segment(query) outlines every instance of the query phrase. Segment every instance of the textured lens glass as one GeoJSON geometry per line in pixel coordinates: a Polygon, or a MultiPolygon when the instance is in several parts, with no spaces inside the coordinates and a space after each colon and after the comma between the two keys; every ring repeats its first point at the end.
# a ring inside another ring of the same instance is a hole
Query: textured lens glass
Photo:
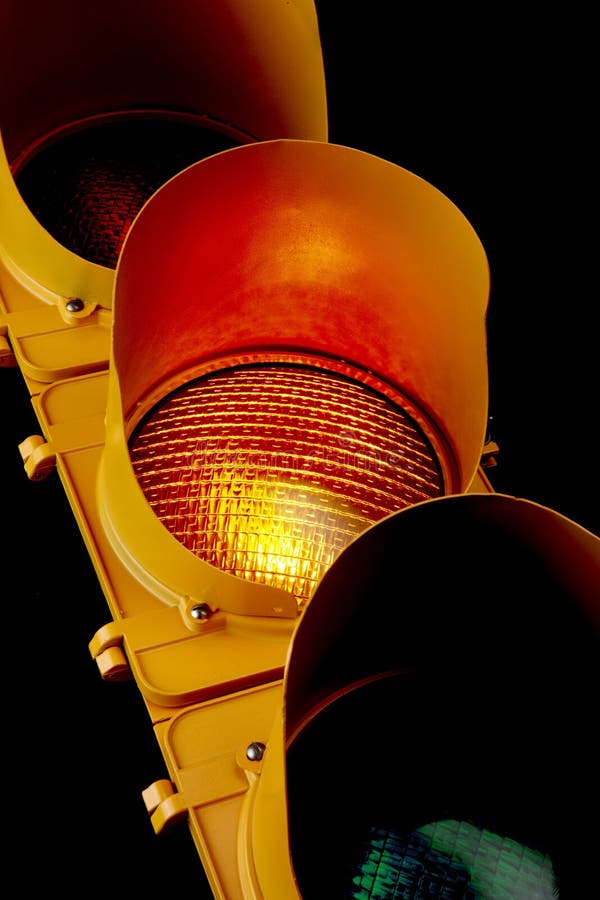
{"type": "Polygon", "coordinates": [[[293,594],[299,605],[306,601],[333,560],[359,533],[388,514],[444,492],[437,456],[417,423],[402,408],[360,382],[315,368],[265,364],[222,371],[195,381],[169,395],[141,422],[130,441],[130,454],[136,476],[156,516],[182,544],[201,559],[237,577],[281,588],[293,594]]]}
{"type": "Polygon", "coordinates": [[[24,200],[39,222],[63,246],[87,260],[111,268],[115,267],[124,241],[134,218],[151,195],[175,174],[204,157],[236,145],[231,138],[188,121],[171,118],[139,117],[95,124],[62,134],[26,159],[15,174],[15,181],[24,200]]]}
{"type": "Polygon", "coordinates": [[[428,824],[408,834],[401,834],[392,830],[372,828],[369,842],[365,842],[363,858],[353,874],[352,885],[346,896],[355,900],[397,900],[402,897],[413,898],[442,897],[448,900],[475,900],[479,898],[513,898],[517,900],[553,900],[557,897],[555,877],[551,857],[524,845],[510,837],[499,835],[485,828],[466,821],[446,820],[428,824]]]}

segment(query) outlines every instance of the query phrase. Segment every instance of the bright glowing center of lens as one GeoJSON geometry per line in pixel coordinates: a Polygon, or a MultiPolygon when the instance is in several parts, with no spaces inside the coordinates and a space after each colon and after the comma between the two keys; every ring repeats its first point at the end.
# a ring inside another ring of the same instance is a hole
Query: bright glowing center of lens
{"type": "Polygon", "coordinates": [[[196,556],[235,576],[291,591],[300,605],[310,597],[321,577],[342,549],[368,526],[402,507],[442,494],[442,482],[438,460],[424,433],[406,411],[358,381],[309,367],[264,364],[225,370],[194,381],[170,395],[140,423],[130,442],[130,453],[136,475],[152,509],[168,530],[196,556]]]}

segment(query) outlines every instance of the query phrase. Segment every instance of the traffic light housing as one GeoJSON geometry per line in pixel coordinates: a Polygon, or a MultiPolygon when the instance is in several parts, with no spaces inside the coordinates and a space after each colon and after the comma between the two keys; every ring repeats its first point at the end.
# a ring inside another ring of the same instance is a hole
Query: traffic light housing
{"type": "Polygon", "coordinates": [[[475,232],[457,208],[435,188],[405,170],[358,151],[321,142],[287,140],[258,143],[223,152],[186,169],[157,192],[140,213],[125,242],[116,278],[110,370],[53,383],[34,399],[46,442],[23,450],[33,474],[56,462],[117,624],[94,640],[94,653],[106,678],[129,668],[118,648],[123,641],[147,699],[168,707],[281,677],[288,641],[300,610],[338,550],[372,521],[425,497],[465,490],[480,479],[479,464],[486,426],[485,316],[489,276],[485,254],[475,232]],[[226,374],[224,403],[217,408],[217,446],[210,442],[216,426],[202,417],[213,402],[188,398],[172,419],[159,420],[158,443],[149,444],[143,429],[147,418],[189,384],[201,391],[226,374]],[[294,411],[285,421],[283,443],[258,443],[274,415],[277,431],[283,413],[275,408],[282,377],[293,378],[294,411]],[[167,619],[190,650],[201,637],[204,649],[174,682],[175,665],[163,633],[167,619]],[[309,562],[290,592],[281,586],[292,569],[309,562]],[[237,378],[255,378],[251,400],[239,392],[237,378]],[[140,638],[136,625],[146,611],[154,624],[140,638]],[[155,465],[138,479],[135,443],[141,433],[140,467],[155,465]],[[266,409],[260,406],[267,376],[275,377],[266,409]],[[213,545],[185,544],[212,530],[213,545]],[[459,355],[449,321],[461,331],[459,355]],[[308,445],[299,440],[311,421],[308,445]],[[153,680],[143,668],[153,659],[153,680]]]}
{"type": "Polygon", "coordinates": [[[222,149],[266,139],[291,137],[327,140],[327,113],[322,56],[314,4],[308,0],[290,5],[271,0],[196,3],[182,0],[167,5],[152,0],[141,9],[136,3],[111,1],[86,6],[67,0],[52,4],[11,2],[5,4],[0,76],[3,86],[0,97],[0,285],[3,319],[1,358],[5,366],[17,362],[34,393],[39,384],[107,367],[114,275],[123,240],[139,209],[159,186],[187,165],[222,149]]]}
{"type": "Polygon", "coordinates": [[[464,896],[469,889],[483,896],[540,897],[590,895],[597,880],[599,740],[595,713],[600,673],[600,539],[570,520],[533,502],[491,493],[440,498],[410,507],[371,527],[338,557],[321,581],[294,634],[287,662],[280,709],[268,738],[261,771],[248,797],[240,841],[250,843],[245,874],[252,885],[248,897],[392,897],[404,890],[415,896],[464,896]]]}
{"type": "MultiPolygon", "coordinates": [[[[254,4],[230,2],[202,8],[182,3],[168,17],[186,47],[202,30],[206,55],[167,53],[164,70],[154,67],[164,36],[159,6],[151,4],[143,38],[133,11],[94,48],[76,38],[87,12],[66,3],[67,33],[30,38],[19,8],[11,7],[18,51],[34,62],[51,48],[78,46],[71,68],[51,68],[67,90],[56,120],[45,121],[50,108],[25,112],[35,78],[4,104],[0,278],[5,359],[21,366],[42,432],[20,445],[27,473],[35,481],[57,468],[113,617],[91,639],[90,652],[106,681],[136,680],[169,774],[148,786],[143,797],[157,833],[187,821],[216,898],[332,895],[348,862],[353,890],[363,897],[379,854],[391,860],[391,879],[408,877],[398,850],[415,831],[420,853],[407,853],[407,868],[430,866],[464,883],[471,877],[447,846],[458,841],[475,862],[475,881],[483,875],[473,843],[496,827],[485,849],[510,866],[517,859],[495,840],[513,841],[514,817],[497,785],[513,802],[552,735],[547,723],[564,683],[536,641],[538,621],[548,618],[552,645],[570,664],[566,680],[578,703],[557,703],[559,722],[582,738],[569,756],[580,794],[593,794],[596,741],[585,715],[596,686],[598,539],[547,509],[494,493],[481,468],[487,425],[486,315],[490,278],[485,252],[472,226],[452,202],[426,181],[378,157],[327,142],[321,59],[312,5],[267,3],[258,27],[254,4]],[[43,185],[46,175],[34,168],[58,135],[76,149],[85,123],[96,137],[141,124],[139,146],[149,143],[156,124],[202,132],[202,150],[159,179],[120,224],[109,265],[61,244],[26,203],[15,178],[31,161],[31,185],[43,185]],[[494,710],[505,727],[493,747],[482,800],[461,752],[463,696],[474,696],[478,671],[486,675],[486,698],[467,707],[478,740],[496,741],[494,710]],[[533,730],[526,696],[508,706],[505,684],[516,692],[533,687],[542,695],[533,730]],[[78,103],[99,100],[91,86],[106,69],[107,48],[117,63],[98,105],[80,110],[78,103]],[[369,755],[356,756],[353,727],[368,717],[369,755]],[[499,635],[517,664],[506,681],[495,642],[499,635]],[[513,745],[515,722],[531,744],[521,756],[513,745]],[[402,711],[401,771],[395,754],[398,706],[402,711]],[[356,845],[355,821],[369,829],[367,845],[356,845]],[[315,865],[315,844],[329,855],[315,865]],[[228,65],[239,62],[232,88],[228,65]]],[[[590,801],[576,839],[568,833],[575,806],[566,788],[566,766],[554,749],[556,808],[551,810],[539,774],[521,805],[526,827],[519,859],[546,889],[549,876],[566,886],[589,867],[595,829],[590,801]]]]}
{"type": "MultiPolygon", "coordinates": [[[[487,423],[487,376],[485,354],[485,316],[488,293],[488,264],[479,240],[461,212],[439,191],[405,170],[358,151],[321,142],[274,141],[221,153],[187,170],[159,191],[138,217],[122,255],[116,287],[106,426],[98,495],[103,522],[116,550],[156,594],[169,603],[187,597],[229,610],[288,616],[297,614],[288,592],[265,590],[286,561],[279,552],[274,571],[217,588],[218,571],[202,559],[217,556],[218,548],[185,548],[189,517],[193,531],[199,516],[222,518],[215,541],[228,542],[230,559],[218,564],[231,574],[243,566],[236,528],[255,528],[251,518],[261,501],[270,507],[257,526],[265,543],[265,518],[299,520],[303,504],[316,503],[321,517],[346,516],[338,529],[349,537],[375,518],[428,496],[466,490],[477,474],[487,423]],[[143,426],[155,407],[193,381],[196,396],[174,401],[174,411],[163,414],[150,437],[143,426]],[[206,405],[222,395],[217,381],[227,375],[215,426],[207,420],[206,405]],[[263,494],[278,472],[289,486],[285,497],[263,494]],[[327,497],[305,496],[311,482],[332,478],[327,497]],[[244,502],[234,510],[234,493],[225,493],[225,478],[237,481],[244,502]],[[288,420],[275,405],[279,390],[295,406],[288,420]],[[335,484],[335,477],[363,485],[363,497],[335,484]],[[299,433],[308,429],[308,447],[295,446],[294,415],[299,433]],[[262,444],[256,431],[264,433],[272,420],[276,428],[262,444]],[[256,413],[256,404],[271,391],[272,400],[256,413]],[[204,514],[193,498],[208,496],[204,514]],[[337,402],[340,408],[328,424],[328,410],[337,402]],[[318,414],[303,422],[308,407],[318,414]],[[378,423],[383,434],[367,434],[378,423]],[[238,391],[251,378],[247,395],[238,391]],[[277,443],[277,427],[286,433],[277,443]]],[[[320,545],[327,539],[321,531],[314,540],[320,545]]],[[[299,600],[308,598],[300,585],[299,600]]]]}
{"type": "Polygon", "coordinates": [[[92,638],[89,649],[106,681],[134,677],[146,704],[170,775],[148,787],[145,799],[157,832],[187,819],[215,895],[230,900],[246,891],[236,860],[238,822],[246,792],[260,762],[247,756],[266,739],[277,709],[289,643],[301,613],[336,554],[373,522],[426,498],[488,487],[479,467],[487,422],[485,323],[489,284],[487,258],[475,231],[455,205],[422,178],[369,154],[320,141],[274,140],[233,148],[198,162],[172,178],[147,201],[127,235],[116,271],[109,368],[50,383],[33,398],[45,440],[22,448],[30,475],[43,475],[56,464],[114,618],[92,638]],[[203,764],[208,747],[212,761],[208,779],[203,764]],[[209,555],[201,540],[213,531],[209,555]]]}

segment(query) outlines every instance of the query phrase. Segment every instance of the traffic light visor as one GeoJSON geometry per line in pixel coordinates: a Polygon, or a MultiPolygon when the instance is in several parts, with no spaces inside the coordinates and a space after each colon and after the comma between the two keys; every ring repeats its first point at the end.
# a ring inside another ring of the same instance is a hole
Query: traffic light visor
{"type": "MultiPolygon", "coordinates": [[[[332,539],[328,561],[364,527],[405,505],[468,486],[477,469],[485,435],[487,408],[485,320],[488,292],[488,263],[478,238],[460,211],[441,192],[407,171],[360,151],[312,141],[271,141],[225,151],[188,168],[157,192],[140,214],[127,238],[117,272],[106,441],[101,478],[103,510],[107,526],[126,557],[149,561],[145,573],[161,585],[189,579],[184,593],[194,595],[202,578],[198,559],[177,541],[167,540],[156,513],[161,507],[154,465],[169,442],[167,424],[186,471],[184,479],[203,482],[198,490],[208,492],[206,454],[229,453],[231,489],[242,485],[248,454],[264,468],[277,468],[284,454],[287,482],[310,464],[312,481],[327,493],[330,474],[347,486],[334,490],[349,514],[332,539]],[[236,429],[241,429],[227,447],[210,442],[236,429]],[[151,532],[161,544],[161,551],[145,549],[151,532]],[[202,419],[200,432],[189,430],[202,419]]],[[[191,517],[206,523],[208,516],[194,505],[191,517]]],[[[300,556],[315,561],[299,537],[300,556]]],[[[318,567],[310,591],[324,570],[318,567]]]]}
{"type": "Polygon", "coordinates": [[[141,6],[128,0],[85,4],[64,0],[52,3],[11,1],[4,4],[0,65],[0,190],[4,199],[0,213],[0,251],[11,277],[4,280],[18,304],[20,290],[27,289],[44,302],[58,302],[55,296],[75,297],[110,309],[120,231],[126,231],[139,208],[157,187],[186,165],[228,146],[275,138],[327,139],[327,109],[323,63],[316,12],[312,0],[283,4],[275,0],[221,0],[201,3],[179,0],[167,4],[152,0],[141,6]]]}
{"type": "Polygon", "coordinates": [[[291,642],[284,683],[284,714],[276,721],[248,815],[254,870],[264,896],[349,897],[394,896],[394,890],[414,890],[411,896],[466,895],[530,897],[587,896],[597,879],[599,741],[595,718],[600,677],[600,540],[575,523],[535,503],[501,495],[468,494],[433,500],[399,512],[364,532],[331,566],[302,616],[291,642]]]}

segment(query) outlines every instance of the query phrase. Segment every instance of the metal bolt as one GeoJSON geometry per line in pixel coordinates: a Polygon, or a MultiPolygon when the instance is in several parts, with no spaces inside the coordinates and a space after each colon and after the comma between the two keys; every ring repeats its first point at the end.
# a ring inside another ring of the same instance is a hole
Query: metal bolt
{"type": "Polygon", "coordinates": [[[262,760],[266,747],[264,743],[256,741],[248,745],[246,752],[247,759],[254,761],[258,761],[262,760]]]}
{"type": "Polygon", "coordinates": [[[190,610],[191,617],[197,620],[203,620],[207,619],[212,615],[212,611],[210,607],[207,603],[195,604],[190,610]]]}
{"type": "Polygon", "coordinates": [[[84,303],[81,299],[77,298],[73,298],[66,303],[66,309],[70,312],[76,312],[81,311],[84,307],[84,303]]]}

